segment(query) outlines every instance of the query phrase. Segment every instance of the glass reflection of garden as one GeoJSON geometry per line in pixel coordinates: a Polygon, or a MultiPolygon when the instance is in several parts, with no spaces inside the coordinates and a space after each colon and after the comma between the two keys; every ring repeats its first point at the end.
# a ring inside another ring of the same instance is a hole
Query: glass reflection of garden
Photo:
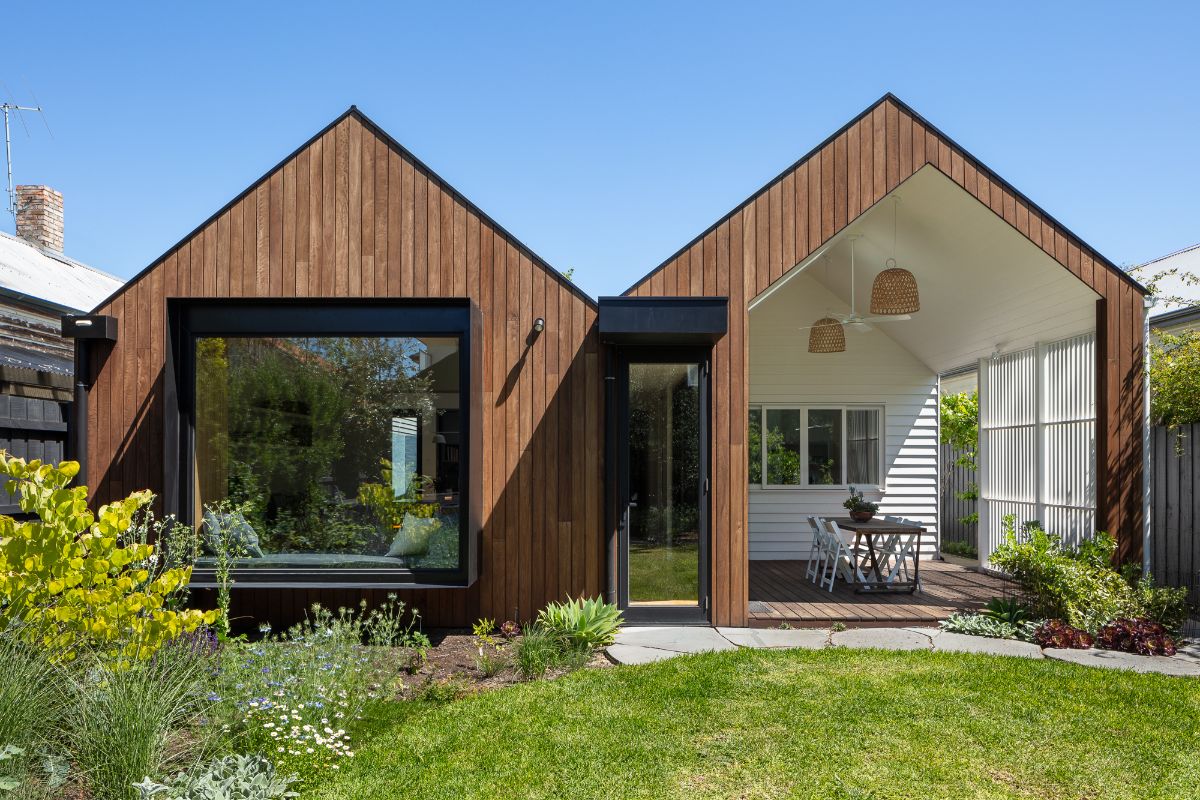
{"type": "Polygon", "coordinates": [[[241,567],[292,567],[452,569],[459,566],[459,524],[460,382],[457,340],[407,337],[221,338],[200,338],[196,355],[195,471],[207,548],[212,556],[220,549],[231,550],[241,567]]]}
{"type": "Polygon", "coordinates": [[[700,410],[698,377],[694,364],[643,364],[630,365],[629,382],[629,462],[631,499],[637,505],[630,509],[628,549],[628,597],[632,603],[683,604],[697,602],[700,540],[699,498],[700,462],[699,438],[700,410]]]}

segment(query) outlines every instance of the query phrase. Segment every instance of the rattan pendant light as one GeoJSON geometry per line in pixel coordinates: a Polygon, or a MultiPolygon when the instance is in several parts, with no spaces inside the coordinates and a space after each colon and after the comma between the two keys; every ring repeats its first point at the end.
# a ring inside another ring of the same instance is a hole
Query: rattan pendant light
{"type": "Polygon", "coordinates": [[[810,330],[809,336],[808,353],[825,353],[844,352],[846,348],[844,330],[841,321],[831,317],[823,317],[815,322],[810,330]]]}
{"type": "Polygon", "coordinates": [[[920,305],[918,286],[915,278],[909,270],[899,267],[894,257],[896,250],[896,232],[899,197],[894,197],[893,232],[893,256],[886,260],[884,269],[874,279],[871,296],[870,311],[871,315],[900,315],[913,313],[919,311],[920,305]]]}
{"type": "MultiPolygon", "coordinates": [[[[809,329],[808,353],[832,353],[845,351],[845,338],[844,331],[841,321],[832,317],[827,316],[818,319],[809,329]]],[[[826,280],[828,276],[828,253],[823,257],[823,262],[826,272],[826,280]]]]}

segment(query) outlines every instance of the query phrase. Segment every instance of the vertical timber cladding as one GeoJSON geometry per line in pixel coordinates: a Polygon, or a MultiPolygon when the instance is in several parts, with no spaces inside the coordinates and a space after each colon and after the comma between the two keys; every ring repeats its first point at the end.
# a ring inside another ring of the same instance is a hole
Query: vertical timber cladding
{"type": "MultiPolygon", "coordinates": [[[[595,304],[353,108],[144,271],[96,311],[119,318],[119,342],[94,358],[96,377],[89,410],[90,478],[96,501],[106,502],[142,488],[162,492],[164,362],[166,350],[166,297],[471,297],[482,311],[483,407],[481,477],[484,523],[479,581],[465,589],[406,589],[397,593],[421,612],[425,625],[467,625],[477,617],[528,618],[549,600],[600,592],[603,572],[601,382],[595,304]],[[538,316],[547,320],[543,334],[529,337],[538,316]]],[[[274,589],[234,591],[235,613],[286,625],[315,601],[334,607],[381,600],[387,589],[274,589]]]]}
{"type": "Polygon", "coordinates": [[[930,165],[937,168],[1100,295],[1097,314],[1098,526],[1118,536],[1121,560],[1140,559],[1142,544],[1142,291],[1119,270],[894,96],[887,95],[631,288],[629,295],[730,295],[730,330],[714,349],[713,426],[714,513],[713,530],[713,621],[720,625],[746,625],[748,600],[746,441],[748,397],[748,336],[747,303],[922,167],[930,165]]]}

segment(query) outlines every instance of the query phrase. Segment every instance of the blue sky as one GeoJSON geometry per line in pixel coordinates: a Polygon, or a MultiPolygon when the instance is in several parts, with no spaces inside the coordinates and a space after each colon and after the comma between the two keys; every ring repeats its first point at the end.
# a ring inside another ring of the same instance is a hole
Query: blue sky
{"type": "Polygon", "coordinates": [[[137,272],[353,102],[473,201],[593,295],[619,292],[888,90],[892,91],[1118,264],[1138,263],[1200,241],[1200,59],[1194,38],[1200,19],[1196,4],[1008,3],[993,11],[980,4],[570,3],[192,3],[12,4],[5,9],[0,96],[45,105],[52,136],[34,116],[13,130],[16,181],[51,184],[65,193],[67,254],[125,277],[137,272]]]}

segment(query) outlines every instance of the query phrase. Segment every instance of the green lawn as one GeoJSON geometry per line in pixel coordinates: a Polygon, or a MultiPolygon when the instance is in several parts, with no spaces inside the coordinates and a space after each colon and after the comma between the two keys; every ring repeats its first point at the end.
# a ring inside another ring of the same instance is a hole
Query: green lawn
{"type": "Polygon", "coordinates": [[[631,541],[629,555],[630,599],[634,602],[645,602],[669,600],[696,600],[698,579],[698,543],[694,542],[679,542],[671,546],[643,546],[631,541]]]}
{"type": "Polygon", "coordinates": [[[524,684],[441,705],[417,702],[380,704],[369,709],[355,759],[314,793],[321,798],[851,798],[1196,798],[1200,780],[1200,681],[1102,671],[1063,663],[937,653],[891,653],[834,649],[823,651],[742,651],[680,658],[648,666],[582,671],[557,680],[524,684]]]}

